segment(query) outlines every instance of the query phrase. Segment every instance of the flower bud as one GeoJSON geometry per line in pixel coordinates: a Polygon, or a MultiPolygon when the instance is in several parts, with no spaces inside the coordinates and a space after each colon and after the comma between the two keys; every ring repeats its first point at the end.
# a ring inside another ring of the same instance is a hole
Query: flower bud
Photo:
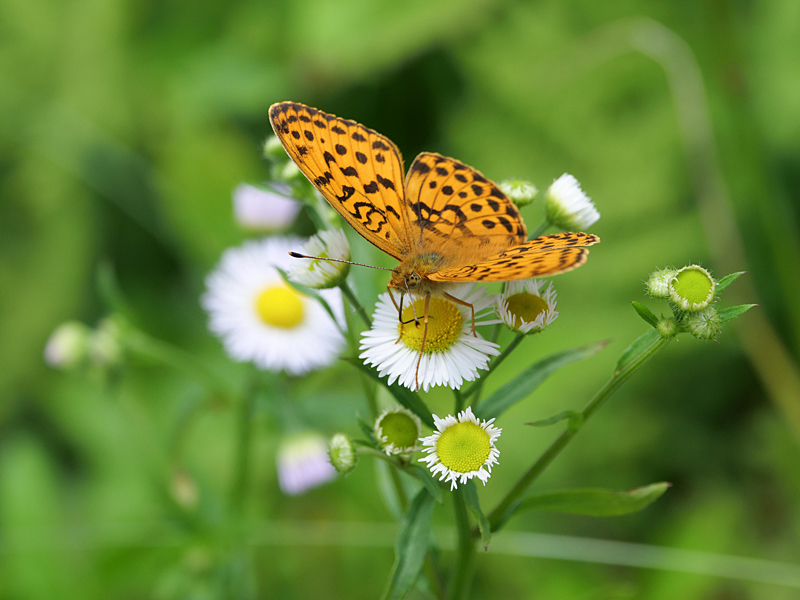
{"type": "MultiPolygon", "coordinates": [[[[289,271],[288,275],[290,280],[315,289],[325,289],[338,286],[344,281],[349,272],[350,265],[346,263],[315,259],[303,259],[299,258],[295,260],[298,264],[289,271]]],[[[340,260],[350,260],[350,254],[349,244],[343,230],[339,229],[321,231],[309,239],[300,249],[300,253],[325,258],[340,260]]]]}
{"type": "Polygon", "coordinates": [[[271,134],[265,141],[263,147],[263,153],[266,159],[283,161],[289,159],[289,157],[281,142],[277,136],[271,134]]]}
{"type": "Polygon", "coordinates": [[[672,268],[665,268],[654,271],[650,276],[646,284],[646,291],[653,299],[666,299],[670,297],[669,283],[678,271],[672,268]]]}
{"type": "Polygon", "coordinates": [[[263,189],[244,183],[237,186],[233,193],[233,210],[235,219],[239,225],[248,230],[263,231],[272,231],[284,229],[290,226],[294,221],[302,207],[301,203],[289,197],[290,191],[286,184],[273,186],[286,193],[276,193],[280,190],[273,191],[263,189]]]}
{"type": "Polygon", "coordinates": [[[677,324],[674,318],[670,317],[659,319],[656,325],[656,329],[659,334],[662,338],[669,338],[674,337],[677,333],[677,324]]]}
{"type": "Polygon", "coordinates": [[[707,308],[694,312],[688,314],[685,321],[686,326],[691,335],[699,339],[710,340],[716,339],[721,329],[721,320],[719,314],[713,306],[708,306],[707,308]]]}
{"type": "Polygon", "coordinates": [[[711,303],[715,295],[716,283],[707,270],[697,265],[691,265],[678,270],[669,282],[669,299],[682,310],[692,312],[704,309],[711,303]]]}
{"type": "Polygon", "coordinates": [[[498,184],[501,190],[519,207],[525,206],[533,202],[538,193],[538,189],[530,182],[522,180],[506,180],[498,184]]]}
{"type": "Polygon", "coordinates": [[[72,370],[85,363],[89,356],[91,331],[85,324],[75,321],[68,321],[57,328],[51,335],[46,344],[44,351],[44,360],[51,367],[63,370],[72,370]]]}
{"type": "Polygon", "coordinates": [[[383,411],[376,420],[374,428],[374,436],[387,455],[398,455],[402,457],[409,457],[417,448],[416,444],[421,435],[421,421],[416,415],[403,407],[397,406],[383,411]]]}
{"type": "Polygon", "coordinates": [[[102,367],[113,367],[122,363],[123,357],[122,330],[119,323],[112,317],[108,317],[103,320],[92,334],[90,340],[90,348],[89,352],[92,363],[102,367]]]}
{"type": "Polygon", "coordinates": [[[288,436],[282,441],[277,458],[278,483],[281,489],[286,495],[299,495],[334,478],[336,473],[329,460],[325,440],[322,436],[315,432],[309,431],[288,436]]]}
{"type": "Polygon", "coordinates": [[[328,447],[328,455],[331,463],[339,474],[345,475],[352,471],[356,466],[358,457],[352,440],[347,434],[341,433],[336,433],[330,440],[328,447]]]}
{"type": "Polygon", "coordinates": [[[305,181],[305,177],[302,173],[298,167],[293,161],[288,161],[280,171],[280,178],[286,182],[299,181],[305,181]]]}
{"type": "Polygon", "coordinates": [[[566,231],[582,231],[588,228],[599,220],[600,215],[591,200],[582,190],[578,181],[571,175],[565,173],[550,185],[545,196],[545,214],[548,221],[554,226],[566,231]]]}

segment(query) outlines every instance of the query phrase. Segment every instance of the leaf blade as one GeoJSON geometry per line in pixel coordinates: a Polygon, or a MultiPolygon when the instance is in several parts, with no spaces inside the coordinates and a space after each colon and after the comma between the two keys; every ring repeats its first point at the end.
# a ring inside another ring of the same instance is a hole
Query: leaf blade
{"type": "Polygon", "coordinates": [[[536,493],[525,498],[520,503],[516,510],[557,512],[599,517],[618,516],[634,513],[644,509],[664,494],[671,484],[667,482],[660,482],[624,491],[616,491],[599,488],[580,488],[536,493]]]}
{"type": "Polygon", "coordinates": [[[564,366],[594,356],[606,346],[608,342],[604,341],[568,350],[548,356],[526,369],[515,378],[501,387],[485,400],[474,408],[474,414],[483,419],[496,418],[506,410],[529,395],[552,373],[564,366]]]}
{"type": "Polygon", "coordinates": [[[411,589],[419,576],[429,544],[432,513],[434,501],[424,486],[414,499],[402,520],[396,544],[396,556],[390,579],[382,598],[386,600],[402,600],[411,589]]]}

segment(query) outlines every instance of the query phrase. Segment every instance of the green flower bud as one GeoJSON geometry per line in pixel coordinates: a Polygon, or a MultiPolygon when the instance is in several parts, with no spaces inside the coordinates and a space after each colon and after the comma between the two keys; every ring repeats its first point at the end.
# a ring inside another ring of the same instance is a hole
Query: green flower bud
{"type": "Polygon", "coordinates": [[[336,471],[343,475],[347,474],[355,468],[358,458],[355,447],[352,440],[347,434],[341,433],[337,433],[330,439],[328,450],[330,461],[336,471]]]}
{"type": "Polygon", "coordinates": [[[376,420],[374,428],[374,436],[387,455],[398,455],[402,457],[409,457],[417,448],[416,442],[421,436],[421,421],[416,415],[402,407],[398,406],[383,411],[376,420]]]}
{"type": "Polygon", "coordinates": [[[46,344],[44,351],[44,360],[51,367],[63,370],[74,370],[86,362],[89,356],[91,331],[85,324],[75,321],[68,321],[57,328],[51,335],[46,344]]]}
{"type": "Polygon", "coordinates": [[[103,367],[113,367],[122,363],[123,357],[122,330],[119,323],[112,317],[108,317],[102,321],[97,328],[92,334],[90,340],[90,358],[93,364],[103,367]]]}
{"type": "Polygon", "coordinates": [[[500,188],[518,207],[522,207],[533,202],[538,193],[538,189],[530,182],[522,180],[507,180],[499,183],[500,188]]]}
{"type": "Polygon", "coordinates": [[[288,160],[289,156],[277,136],[271,134],[265,141],[263,147],[263,153],[266,159],[281,161],[288,160]]]}
{"type": "Polygon", "coordinates": [[[304,180],[304,176],[298,167],[293,161],[288,161],[284,166],[281,171],[281,178],[285,181],[290,182],[296,180],[304,180]]]}
{"type": "Polygon", "coordinates": [[[669,338],[674,337],[677,333],[677,324],[674,318],[670,317],[659,319],[656,325],[656,329],[660,336],[664,338],[669,338]]]}
{"type": "Polygon", "coordinates": [[[693,312],[706,308],[714,300],[716,283],[708,271],[697,265],[690,265],[677,271],[669,283],[669,299],[682,310],[693,312]]]}
{"type": "Polygon", "coordinates": [[[702,310],[688,314],[685,321],[686,326],[691,335],[699,339],[710,340],[716,339],[721,329],[721,320],[719,314],[712,305],[702,310]]]}
{"type": "Polygon", "coordinates": [[[650,276],[646,284],[646,291],[653,299],[668,299],[670,295],[669,283],[678,271],[672,268],[665,268],[654,271],[650,276]]]}

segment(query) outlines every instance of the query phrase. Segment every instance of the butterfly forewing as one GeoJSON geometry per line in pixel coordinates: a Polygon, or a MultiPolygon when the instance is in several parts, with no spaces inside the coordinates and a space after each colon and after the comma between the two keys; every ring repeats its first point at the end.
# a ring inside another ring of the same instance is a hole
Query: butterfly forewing
{"type": "Polygon", "coordinates": [[[412,217],[412,233],[420,248],[440,250],[452,265],[478,261],[526,241],[526,230],[517,208],[497,186],[476,170],[456,160],[432,153],[422,153],[413,161],[406,178],[406,202],[412,217]]]}
{"type": "Polygon", "coordinates": [[[269,113],[272,127],[288,153],[303,173],[338,213],[362,236],[380,249],[398,259],[407,255],[414,246],[408,215],[405,209],[402,158],[396,146],[387,138],[353,121],[345,120],[298,103],[284,102],[271,105],[269,113]]]}
{"type": "Polygon", "coordinates": [[[599,243],[599,238],[593,234],[580,233],[564,233],[542,236],[531,241],[511,248],[495,256],[473,264],[443,269],[429,275],[429,280],[442,282],[457,281],[482,281],[491,282],[551,276],[574,269],[585,263],[588,257],[588,250],[584,247],[599,243]]]}

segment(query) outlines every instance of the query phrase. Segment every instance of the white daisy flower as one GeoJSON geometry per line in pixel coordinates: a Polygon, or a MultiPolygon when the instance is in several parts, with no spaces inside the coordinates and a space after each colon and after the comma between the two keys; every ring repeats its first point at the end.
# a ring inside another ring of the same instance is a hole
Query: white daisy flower
{"type": "MultiPolygon", "coordinates": [[[[288,274],[291,280],[309,287],[317,289],[336,287],[347,277],[350,265],[345,263],[311,259],[295,258],[295,264],[288,274]]],[[[350,249],[348,241],[342,229],[321,231],[310,238],[298,251],[302,254],[340,260],[350,260],[350,249]]]]}
{"type": "Polygon", "coordinates": [[[409,457],[416,449],[416,443],[421,435],[421,422],[418,416],[402,406],[395,406],[384,410],[376,419],[374,427],[374,436],[387,455],[398,455],[405,458],[409,457]]]}
{"type": "Polygon", "coordinates": [[[289,197],[289,186],[282,186],[274,191],[262,189],[243,183],[235,188],[232,195],[234,217],[238,224],[244,228],[257,231],[273,231],[285,229],[293,223],[302,207],[301,203],[289,197]]]}
{"type": "MultiPolygon", "coordinates": [[[[380,294],[373,316],[373,328],[363,333],[360,346],[365,364],[376,366],[380,376],[388,376],[388,384],[397,382],[411,389],[417,389],[417,364],[419,387],[427,392],[432,386],[445,385],[457,390],[465,381],[473,381],[477,376],[477,369],[487,369],[490,356],[499,354],[498,345],[472,334],[472,318],[470,308],[436,296],[430,300],[428,329],[424,351],[420,361],[420,350],[425,326],[423,322],[424,298],[411,298],[403,310],[402,321],[407,323],[401,326],[397,311],[388,293],[380,294]],[[420,322],[419,328],[413,320],[416,316],[420,322]]],[[[451,294],[474,306],[477,319],[479,312],[492,305],[492,299],[486,297],[482,289],[473,290],[472,284],[455,289],[451,294]]]]}
{"type": "Polygon", "coordinates": [[[431,435],[422,439],[423,451],[429,455],[418,460],[426,463],[434,476],[440,474],[439,481],[445,480],[451,483],[451,490],[473,478],[477,477],[485,485],[491,474],[492,465],[498,464],[499,451],[494,444],[501,434],[501,429],[493,426],[494,418],[487,421],[478,420],[469,407],[456,416],[449,415],[442,419],[433,414],[434,421],[437,431],[431,435]]]}
{"type": "Polygon", "coordinates": [[[503,293],[496,296],[496,309],[501,321],[511,330],[523,334],[539,332],[552,323],[558,316],[556,309],[556,293],[551,281],[543,291],[544,281],[533,279],[526,279],[513,281],[506,283],[506,289],[503,293]]]}
{"type": "Polygon", "coordinates": [[[545,212],[547,220],[553,225],[565,231],[582,231],[588,228],[599,220],[600,215],[591,200],[582,190],[578,181],[571,175],[565,173],[551,184],[545,195],[545,212]]]}
{"type": "Polygon", "coordinates": [[[312,488],[322,485],[336,476],[336,471],[330,461],[328,454],[328,445],[326,439],[314,432],[304,432],[289,436],[282,441],[277,457],[277,466],[278,482],[281,489],[286,495],[298,495],[312,488]]]}
{"type": "MultiPolygon", "coordinates": [[[[220,337],[229,356],[239,362],[252,362],[259,368],[271,371],[285,371],[292,375],[300,375],[333,364],[346,342],[336,325],[324,308],[313,298],[300,294],[283,281],[276,267],[287,269],[291,260],[287,252],[301,245],[298,239],[274,237],[258,241],[252,240],[225,251],[219,264],[206,280],[207,290],[200,301],[209,314],[211,331],[220,337]]],[[[342,298],[339,290],[323,290],[319,292],[337,316],[340,323],[344,323],[342,298]]]]}

